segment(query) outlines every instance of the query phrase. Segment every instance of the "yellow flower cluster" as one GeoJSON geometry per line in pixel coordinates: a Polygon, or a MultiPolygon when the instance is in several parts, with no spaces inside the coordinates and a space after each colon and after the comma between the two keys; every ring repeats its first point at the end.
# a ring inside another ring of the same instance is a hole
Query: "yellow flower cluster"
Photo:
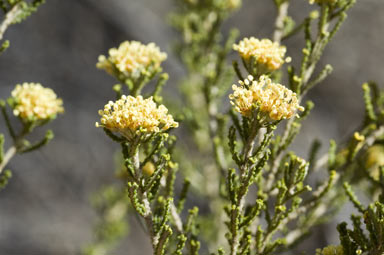
{"type": "Polygon", "coordinates": [[[44,88],[41,84],[37,83],[24,83],[21,85],[17,84],[15,88],[11,94],[14,100],[13,111],[14,115],[20,117],[24,121],[31,121],[46,120],[55,117],[57,113],[61,113],[65,110],[62,105],[63,103],[61,99],[57,97],[53,90],[49,88],[44,88]]]}
{"type": "Polygon", "coordinates": [[[102,124],[96,123],[96,127],[103,127],[109,129],[110,131],[119,133],[129,140],[132,139],[139,130],[143,132],[150,133],[164,131],[173,127],[178,127],[178,123],[174,121],[173,117],[171,115],[167,114],[168,110],[164,105],[157,106],[152,97],[145,99],[141,96],[134,97],[130,96],[123,96],[115,102],[110,101],[109,103],[105,105],[103,110],[99,110],[99,114],[101,117],[100,123],[102,124]]]}
{"type": "Polygon", "coordinates": [[[257,106],[259,110],[264,113],[272,120],[278,120],[291,118],[295,114],[297,110],[303,111],[305,109],[298,104],[298,100],[296,94],[282,85],[274,83],[266,75],[262,75],[258,81],[254,81],[252,76],[250,75],[244,81],[239,81],[240,86],[234,85],[232,87],[234,92],[229,97],[231,100],[231,104],[235,106],[236,111],[240,112],[244,117],[251,117],[254,107],[257,106]]]}
{"type": "Polygon", "coordinates": [[[238,43],[233,45],[233,49],[239,52],[240,55],[245,62],[249,62],[253,56],[258,65],[264,65],[268,70],[273,71],[279,69],[284,62],[284,57],[286,52],[286,48],[284,46],[280,46],[277,42],[273,42],[268,39],[264,39],[260,40],[253,37],[245,38],[238,43]]]}
{"type": "Polygon", "coordinates": [[[138,76],[143,71],[149,68],[149,67],[158,68],[163,61],[167,58],[167,54],[161,51],[154,43],[149,43],[147,46],[137,41],[126,41],[121,43],[119,47],[110,49],[108,58],[103,55],[99,56],[98,62],[96,66],[100,69],[104,69],[106,71],[110,74],[114,75],[114,70],[117,70],[122,73],[128,76],[138,76]]]}

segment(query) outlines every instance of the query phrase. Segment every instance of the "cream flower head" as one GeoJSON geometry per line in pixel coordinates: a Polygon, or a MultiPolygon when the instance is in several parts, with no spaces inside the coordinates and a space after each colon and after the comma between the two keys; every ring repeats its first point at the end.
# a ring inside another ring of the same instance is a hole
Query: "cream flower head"
{"type": "Polygon", "coordinates": [[[157,106],[152,97],[145,99],[141,96],[134,97],[130,96],[123,96],[115,102],[110,101],[109,103],[105,105],[103,110],[99,110],[99,115],[101,116],[100,123],[96,123],[96,127],[103,127],[113,132],[119,133],[130,141],[138,132],[153,133],[159,132],[178,127],[178,123],[174,121],[173,117],[171,115],[167,114],[168,110],[164,105],[157,106]]]}
{"type": "Polygon", "coordinates": [[[12,106],[14,115],[26,122],[38,121],[42,121],[55,118],[58,113],[63,113],[64,111],[62,99],[58,98],[54,91],[49,88],[45,88],[39,83],[24,83],[21,85],[17,84],[15,88],[11,94],[14,101],[12,106]]]}
{"type": "Polygon", "coordinates": [[[283,63],[285,62],[284,57],[286,52],[286,48],[284,46],[280,46],[278,42],[273,42],[268,39],[263,39],[259,40],[254,37],[245,38],[238,43],[233,45],[233,49],[237,51],[246,64],[249,65],[251,60],[253,58],[257,65],[270,72],[280,68],[283,63]]]}
{"type": "Polygon", "coordinates": [[[232,87],[234,92],[229,97],[231,100],[231,104],[235,106],[236,111],[240,112],[244,117],[251,117],[254,109],[256,107],[270,119],[275,121],[283,119],[288,119],[295,115],[297,110],[303,111],[305,109],[298,104],[298,100],[296,94],[282,85],[274,83],[266,75],[262,75],[258,81],[253,80],[251,75],[243,81],[239,81],[240,86],[234,85],[232,87]]]}
{"type": "Polygon", "coordinates": [[[99,56],[98,62],[96,66],[100,69],[103,69],[107,72],[112,75],[116,75],[116,71],[117,71],[127,76],[139,77],[142,72],[152,72],[159,68],[161,63],[167,58],[167,54],[161,51],[154,43],[150,43],[145,45],[137,41],[125,41],[117,48],[111,48],[109,51],[109,56],[107,57],[103,55],[99,56]]]}

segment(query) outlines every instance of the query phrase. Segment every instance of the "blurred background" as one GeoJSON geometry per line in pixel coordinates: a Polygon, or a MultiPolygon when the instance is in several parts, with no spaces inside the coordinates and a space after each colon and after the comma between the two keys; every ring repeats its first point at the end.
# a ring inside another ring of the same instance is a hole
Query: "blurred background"
{"type": "MultiPolygon", "coordinates": [[[[179,100],[177,90],[178,82],[186,72],[172,52],[172,43],[180,37],[167,23],[167,16],[174,6],[171,0],[48,0],[41,8],[23,23],[11,27],[4,36],[11,41],[11,46],[0,58],[0,98],[6,99],[16,84],[24,82],[40,82],[45,86],[53,88],[58,95],[63,98],[66,112],[48,126],[54,130],[56,137],[49,145],[38,151],[14,158],[8,166],[14,175],[6,189],[0,193],[0,255],[10,255],[79,254],[79,250],[92,239],[92,226],[97,218],[89,202],[89,197],[103,185],[114,182],[114,164],[112,155],[119,148],[93,125],[98,119],[97,110],[115,96],[110,87],[116,82],[102,71],[94,68],[99,54],[106,54],[109,48],[117,46],[124,40],[138,40],[145,43],[154,42],[169,55],[164,67],[171,77],[165,88],[164,94],[179,100]]],[[[321,65],[328,63],[334,67],[333,74],[308,95],[316,104],[316,108],[303,127],[302,134],[293,147],[302,157],[314,138],[318,138],[324,142],[323,151],[327,148],[327,141],[331,138],[341,141],[359,125],[363,114],[362,83],[371,79],[384,85],[384,14],[383,0],[358,0],[340,31],[326,49],[321,65]]],[[[225,30],[236,26],[240,31],[242,36],[271,37],[275,13],[272,0],[244,0],[243,6],[226,24],[225,30]]],[[[120,247],[121,254],[143,255],[152,253],[145,235],[132,218],[129,236],[120,247]]],[[[317,229],[315,234],[304,246],[308,254],[314,254],[314,248],[322,247],[327,243],[339,243],[335,228],[335,222],[345,218],[350,212],[346,209],[337,216],[336,221],[317,229]]],[[[290,11],[293,17],[299,20],[308,12],[307,0],[292,0],[290,11]]],[[[287,41],[288,55],[298,57],[303,44],[301,35],[287,41]]],[[[3,123],[0,119],[0,132],[6,133],[3,123]]],[[[45,133],[42,129],[35,139],[45,133]]]]}

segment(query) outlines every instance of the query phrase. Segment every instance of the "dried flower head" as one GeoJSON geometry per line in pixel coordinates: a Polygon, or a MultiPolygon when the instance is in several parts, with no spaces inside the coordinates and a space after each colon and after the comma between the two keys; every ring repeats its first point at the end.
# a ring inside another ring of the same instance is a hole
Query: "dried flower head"
{"type": "Polygon", "coordinates": [[[109,56],[107,57],[103,55],[99,56],[98,62],[96,66],[100,69],[103,69],[111,75],[115,75],[117,71],[127,76],[137,77],[143,72],[148,72],[150,73],[159,68],[161,63],[167,58],[166,53],[160,51],[159,47],[152,43],[145,45],[137,41],[125,41],[117,48],[113,48],[109,50],[109,56]]]}
{"type": "Polygon", "coordinates": [[[284,57],[286,52],[286,48],[284,46],[280,46],[278,42],[273,42],[268,39],[264,39],[260,40],[253,37],[245,38],[238,43],[233,45],[233,49],[239,52],[240,56],[248,65],[252,58],[259,65],[263,66],[267,71],[273,71],[280,68],[284,61],[284,57]]]}
{"type": "Polygon", "coordinates": [[[251,117],[255,107],[258,107],[259,111],[265,114],[270,120],[278,120],[291,118],[295,114],[297,110],[303,111],[305,109],[298,104],[298,100],[296,94],[282,85],[274,83],[266,75],[262,75],[258,81],[253,80],[251,75],[243,81],[239,81],[240,86],[234,85],[232,87],[234,91],[229,97],[231,100],[231,104],[234,105],[236,110],[246,117],[251,117]]]}
{"type": "Polygon", "coordinates": [[[115,102],[110,101],[109,103],[105,105],[103,110],[99,110],[99,114],[101,117],[100,123],[102,124],[96,123],[96,127],[103,127],[109,129],[110,131],[119,133],[130,141],[133,138],[137,132],[153,133],[167,130],[168,128],[178,127],[178,123],[174,121],[173,117],[171,115],[167,114],[168,110],[164,105],[157,106],[152,97],[145,99],[141,96],[134,97],[130,96],[123,96],[115,102]]]}
{"type": "Polygon", "coordinates": [[[23,85],[17,84],[15,88],[11,93],[13,101],[12,107],[14,115],[22,119],[24,122],[41,121],[55,118],[58,113],[62,113],[64,109],[62,105],[63,103],[61,99],[56,97],[57,96],[53,90],[49,88],[44,88],[41,84],[37,83],[23,83],[23,85]]]}

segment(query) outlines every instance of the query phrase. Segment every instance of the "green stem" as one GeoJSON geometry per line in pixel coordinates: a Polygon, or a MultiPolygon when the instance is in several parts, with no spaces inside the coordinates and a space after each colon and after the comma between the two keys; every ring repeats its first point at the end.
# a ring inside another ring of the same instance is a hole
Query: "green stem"
{"type": "MultiPolygon", "coordinates": [[[[152,212],[147,194],[147,191],[143,190],[144,189],[139,188],[139,193],[141,197],[142,202],[144,206],[144,212],[143,217],[145,221],[148,233],[149,234],[154,253],[154,254],[158,254],[156,252],[159,239],[159,237],[155,234],[153,226],[152,212]]],[[[140,176],[140,167],[139,150],[139,146],[133,146],[133,147],[130,152],[130,157],[131,157],[136,176],[140,176]]],[[[140,186],[141,187],[140,183],[136,183],[140,186]]]]}
{"type": "Polygon", "coordinates": [[[225,170],[228,168],[224,153],[224,149],[221,144],[216,143],[214,140],[217,135],[218,126],[217,115],[217,104],[213,102],[210,100],[208,100],[207,104],[209,119],[209,131],[211,139],[212,139],[213,151],[215,155],[215,159],[216,163],[220,169],[221,173],[224,174],[225,170]]]}
{"type": "Polygon", "coordinates": [[[24,146],[23,146],[22,142],[24,137],[32,131],[34,126],[25,124],[24,125],[22,132],[18,136],[14,136],[14,134],[12,128],[9,129],[12,130],[12,136],[14,140],[14,144],[9,148],[5,154],[3,159],[0,163],[0,174],[1,174],[5,167],[14,156],[22,151],[24,146]]]}
{"type": "MultiPolygon", "coordinates": [[[[248,159],[252,154],[255,142],[255,139],[257,135],[260,128],[258,121],[255,115],[255,119],[252,124],[252,128],[250,134],[244,147],[243,153],[244,157],[244,163],[242,168],[244,171],[245,169],[243,168],[247,167],[248,159]]],[[[241,171],[241,173],[243,173],[242,169],[241,171]]]]}
{"type": "Polygon", "coordinates": [[[303,22],[296,26],[294,29],[283,36],[282,36],[281,40],[283,41],[287,39],[301,31],[305,26],[305,21],[303,21],[303,22]]]}
{"type": "MultiPolygon", "coordinates": [[[[236,255],[238,251],[240,243],[238,230],[238,224],[237,219],[242,213],[244,208],[245,200],[245,196],[246,192],[243,190],[247,188],[249,183],[242,183],[242,187],[239,189],[237,201],[236,205],[232,209],[231,220],[230,218],[231,224],[231,229],[232,235],[231,244],[231,248],[230,255],[236,255]]],[[[258,123],[256,117],[253,123],[251,131],[246,143],[244,147],[243,153],[244,157],[243,163],[240,168],[240,174],[242,179],[246,177],[247,173],[250,171],[249,166],[249,159],[252,155],[253,150],[255,142],[255,139],[258,133],[260,127],[258,123]]]]}

